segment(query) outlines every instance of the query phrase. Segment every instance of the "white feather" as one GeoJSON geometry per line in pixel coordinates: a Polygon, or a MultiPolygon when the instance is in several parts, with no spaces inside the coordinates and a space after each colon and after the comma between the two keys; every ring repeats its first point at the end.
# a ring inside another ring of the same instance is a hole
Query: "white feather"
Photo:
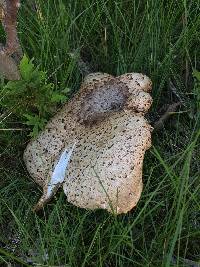
{"type": "Polygon", "coordinates": [[[70,161],[76,143],[74,143],[72,147],[69,151],[66,149],[63,151],[58,162],[55,167],[50,181],[49,182],[47,192],[47,197],[51,195],[52,194],[52,190],[56,187],[57,184],[62,184],[64,180],[66,171],[70,161]]]}

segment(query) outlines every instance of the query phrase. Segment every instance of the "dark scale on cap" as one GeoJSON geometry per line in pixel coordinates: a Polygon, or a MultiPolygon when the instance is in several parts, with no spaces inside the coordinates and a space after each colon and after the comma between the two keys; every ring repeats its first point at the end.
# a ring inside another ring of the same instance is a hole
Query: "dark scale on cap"
{"type": "Polygon", "coordinates": [[[118,111],[123,108],[128,98],[129,94],[127,86],[120,82],[116,84],[115,80],[111,80],[99,87],[97,87],[97,89],[92,91],[86,95],[81,108],[81,114],[79,115],[80,119],[84,121],[86,123],[93,123],[103,119],[111,113],[115,111],[118,111]]]}

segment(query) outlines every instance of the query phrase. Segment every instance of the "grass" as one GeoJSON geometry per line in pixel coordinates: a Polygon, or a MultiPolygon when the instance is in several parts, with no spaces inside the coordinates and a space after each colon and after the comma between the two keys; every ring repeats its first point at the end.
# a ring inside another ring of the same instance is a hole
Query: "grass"
{"type": "MultiPolygon", "coordinates": [[[[114,216],[104,211],[88,211],[77,208],[67,203],[64,195],[61,191],[52,202],[47,205],[41,214],[32,213],[32,208],[41,194],[41,190],[29,177],[22,160],[22,153],[29,139],[27,131],[0,131],[1,160],[0,165],[0,266],[8,266],[8,262],[15,266],[26,266],[29,258],[39,266],[89,266],[107,267],[118,266],[151,267],[192,266],[192,261],[200,264],[199,180],[200,176],[199,159],[200,152],[199,145],[200,125],[198,104],[193,92],[195,86],[192,71],[200,68],[200,33],[200,1],[145,0],[97,1],[38,0],[34,1],[24,1],[20,11],[18,28],[23,50],[30,58],[34,57],[34,63],[47,72],[49,81],[54,83],[57,91],[68,88],[72,94],[79,88],[82,76],[75,61],[68,54],[75,49],[79,50],[95,70],[103,71],[116,75],[126,72],[144,72],[153,80],[153,105],[150,116],[156,117],[159,109],[166,104],[176,102],[177,98],[170,89],[170,80],[174,84],[183,104],[178,113],[174,114],[161,131],[153,134],[153,147],[146,153],[144,165],[144,190],[137,207],[126,215],[114,216]]],[[[1,129],[19,128],[23,126],[19,118],[9,115],[1,124],[1,129]]]]}

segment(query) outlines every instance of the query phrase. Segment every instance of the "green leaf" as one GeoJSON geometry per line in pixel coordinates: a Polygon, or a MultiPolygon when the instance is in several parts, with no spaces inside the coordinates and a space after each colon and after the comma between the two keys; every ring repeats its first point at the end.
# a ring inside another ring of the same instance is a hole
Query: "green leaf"
{"type": "Polygon", "coordinates": [[[27,125],[29,125],[32,130],[30,135],[35,137],[44,126],[49,118],[55,111],[58,103],[66,101],[67,97],[62,91],[54,91],[54,84],[49,82],[48,81],[46,71],[40,70],[38,66],[34,66],[33,59],[29,60],[25,54],[20,63],[21,80],[15,81],[10,81],[6,84],[4,84],[2,89],[3,95],[1,98],[0,107],[12,110],[12,113],[14,113],[23,119],[27,125]]]}
{"type": "Polygon", "coordinates": [[[63,94],[67,94],[70,93],[71,89],[72,88],[67,87],[65,88],[61,91],[63,94]]]}
{"type": "Polygon", "coordinates": [[[27,81],[30,80],[33,74],[34,68],[34,64],[31,62],[34,60],[30,60],[30,62],[26,55],[24,55],[20,63],[19,67],[22,78],[27,81]]]}
{"type": "Polygon", "coordinates": [[[41,118],[37,115],[35,115],[25,114],[24,117],[28,120],[24,123],[29,126],[33,126],[32,132],[30,134],[31,137],[36,137],[38,134],[40,130],[42,130],[47,122],[47,120],[43,118],[41,118]]]}
{"type": "Polygon", "coordinates": [[[56,102],[56,103],[65,101],[67,98],[66,96],[58,93],[53,93],[51,98],[51,102],[56,102]]]}
{"type": "Polygon", "coordinates": [[[193,77],[195,77],[200,83],[200,72],[196,70],[194,70],[193,73],[193,77]]]}

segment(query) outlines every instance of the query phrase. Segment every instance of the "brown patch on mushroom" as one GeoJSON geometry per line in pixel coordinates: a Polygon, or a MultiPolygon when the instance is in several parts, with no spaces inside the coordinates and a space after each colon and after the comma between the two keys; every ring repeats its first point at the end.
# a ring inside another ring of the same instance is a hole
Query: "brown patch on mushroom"
{"type": "Polygon", "coordinates": [[[125,213],[132,209],[137,203],[140,197],[142,190],[142,172],[143,160],[145,152],[151,145],[151,134],[152,128],[147,122],[143,115],[147,112],[152,102],[151,96],[149,94],[151,83],[150,79],[144,75],[140,74],[126,74],[115,78],[109,74],[99,73],[88,74],[83,83],[80,90],[56,115],[47,125],[45,130],[34,140],[29,143],[24,154],[24,158],[28,171],[36,182],[44,188],[44,193],[39,202],[40,209],[48,200],[45,189],[46,190],[58,165],[62,166],[65,173],[64,177],[63,188],[69,202],[77,206],[88,209],[93,209],[102,208],[115,213],[125,213]],[[61,156],[65,151],[69,151],[76,142],[68,164],[61,164],[61,156]],[[114,102],[114,108],[111,106],[114,102]]]}
{"type": "Polygon", "coordinates": [[[112,113],[117,111],[122,110],[127,100],[129,95],[129,91],[127,86],[123,83],[119,81],[117,83],[115,79],[111,79],[113,80],[106,81],[102,84],[95,83],[95,89],[94,89],[86,95],[81,104],[81,112],[79,116],[80,120],[86,123],[90,124],[95,122],[101,120],[112,113]]]}

